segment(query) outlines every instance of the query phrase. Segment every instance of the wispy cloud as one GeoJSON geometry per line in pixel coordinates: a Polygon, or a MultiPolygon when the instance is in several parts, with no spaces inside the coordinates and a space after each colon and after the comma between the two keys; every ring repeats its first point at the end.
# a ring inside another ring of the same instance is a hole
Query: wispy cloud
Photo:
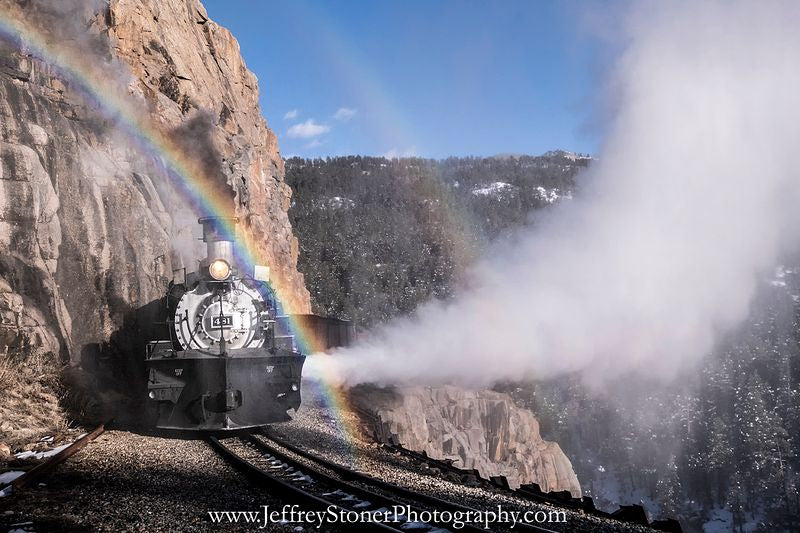
{"type": "Polygon", "coordinates": [[[414,157],[418,156],[416,147],[412,146],[404,150],[401,150],[397,148],[393,148],[381,155],[387,159],[392,159],[406,157],[414,157]]]}
{"type": "Polygon", "coordinates": [[[311,149],[316,148],[325,144],[325,141],[322,141],[318,139],[314,139],[310,142],[308,143],[303,147],[306,149],[311,149]]]}
{"type": "Polygon", "coordinates": [[[357,113],[357,109],[345,107],[341,107],[334,113],[333,118],[340,121],[346,122],[353,118],[357,113]]]}
{"type": "Polygon", "coordinates": [[[287,112],[286,112],[284,116],[284,120],[289,120],[297,118],[298,114],[298,110],[297,109],[293,109],[287,112]]]}
{"type": "Polygon", "coordinates": [[[317,137],[330,131],[330,126],[316,123],[313,119],[309,119],[304,122],[292,125],[287,132],[287,136],[291,138],[304,138],[308,139],[317,137]]]}

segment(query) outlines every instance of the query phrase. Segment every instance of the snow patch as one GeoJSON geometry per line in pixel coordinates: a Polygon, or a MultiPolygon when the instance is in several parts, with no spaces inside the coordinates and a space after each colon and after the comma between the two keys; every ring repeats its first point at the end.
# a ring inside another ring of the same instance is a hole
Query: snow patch
{"type": "Polygon", "coordinates": [[[7,471],[9,472],[0,473],[0,485],[9,484],[25,473],[21,471],[7,471]]]}
{"type": "Polygon", "coordinates": [[[712,512],[708,521],[703,524],[703,533],[723,533],[732,531],[732,514],[729,510],[716,508],[712,512]]]}
{"type": "Polygon", "coordinates": [[[29,521],[27,522],[22,522],[11,525],[7,533],[28,533],[34,531],[33,527],[34,523],[29,521]]]}
{"type": "Polygon", "coordinates": [[[542,155],[546,157],[562,157],[571,161],[580,161],[593,160],[594,158],[588,155],[580,154],[574,152],[561,150],[555,150],[553,151],[549,151],[542,155]]]}
{"type": "Polygon", "coordinates": [[[25,473],[21,471],[7,471],[9,472],[0,473],[0,486],[6,485],[0,492],[0,498],[8,496],[13,492],[13,488],[11,485],[12,482],[23,475],[25,473]]]}
{"type": "Polygon", "coordinates": [[[502,182],[495,182],[483,187],[473,189],[471,193],[475,196],[487,196],[499,197],[508,194],[513,194],[517,191],[517,187],[508,183],[502,182]]]}
{"type": "MultiPolygon", "coordinates": [[[[27,451],[18,453],[13,456],[17,459],[35,459],[39,460],[53,456],[57,454],[72,444],[70,443],[60,446],[55,448],[51,450],[39,452],[27,451]]],[[[78,439],[82,438],[82,434],[78,439]]]]}
{"type": "Polygon", "coordinates": [[[318,204],[321,209],[346,209],[355,207],[355,203],[352,199],[338,196],[334,196],[323,200],[318,204]]]}
{"type": "Polygon", "coordinates": [[[787,287],[787,275],[795,274],[793,270],[789,269],[782,265],[776,267],[773,278],[768,280],[769,285],[776,287],[787,287]]]}
{"type": "MultiPolygon", "coordinates": [[[[553,203],[562,197],[560,192],[558,188],[547,189],[541,186],[539,186],[536,188],[539,198],[548,203],[553,203]]],[[[571,198],[571,194],[569,194],[568,198],[571,198]]],[[[563,196],[567,198],[567,195],[563,196]]]]}

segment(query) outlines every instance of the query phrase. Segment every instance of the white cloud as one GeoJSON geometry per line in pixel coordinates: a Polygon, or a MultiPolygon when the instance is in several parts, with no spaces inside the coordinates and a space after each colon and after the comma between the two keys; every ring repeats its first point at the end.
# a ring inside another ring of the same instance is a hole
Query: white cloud
{"type": "Polygon", "coordinates": [[[333,118],[344,122],[348,121],[354,117],[357,113],[357,109],[344,107],[341,107],[334,113],[333,118]]]}
{"type": "Polygon", "coordinates": [[[401,150],[397,148],[393,148],[382,154],[382,157],[389,159],[408,157],[417,157],[417,151],[415,145],[404,150],[401,150]]]}
{"type": "Polygon", "coordinates": [[[331,130],[330,126],[315,123],[313,119],[309,119],[304,122],[292,125],[287,132],[288,137],[293,138],[312,138],[326,133],[331,130]]]}
{"type": "Polygon", "coordinates": [[[286,112],[284,116],[284,120],[289,120],[297,118],[298,114],[298,110],[296,109],[289,110],[291,111],[286,112]]]}

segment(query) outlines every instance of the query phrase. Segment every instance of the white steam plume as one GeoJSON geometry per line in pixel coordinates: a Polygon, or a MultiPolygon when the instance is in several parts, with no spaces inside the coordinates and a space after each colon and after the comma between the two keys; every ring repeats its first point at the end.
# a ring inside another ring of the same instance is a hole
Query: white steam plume
{"type": "Polygon", "coordinates": [[[800,230],[800,3],[745,2],[687,3],[636,4],[625,25],[627,47],[611,80],[617,109],[598,160],[580,181],[584,185],[577,199],[562,204],[517,241],[498,248],[476,270],[477,283],[450,303],[428,302],[412,318],[398,320],[355,346],[326,357],[311,357],[309,371],[336,374],[343,383],[457,383],[474,387],[499,381],[549,377],[569,371],[581,371],[598,382],[630,369],[647,376],[668,378],[706,354],[720,335],[744,320],[760,274],[773,267],[781,253],[799,248],[800,230]]]}

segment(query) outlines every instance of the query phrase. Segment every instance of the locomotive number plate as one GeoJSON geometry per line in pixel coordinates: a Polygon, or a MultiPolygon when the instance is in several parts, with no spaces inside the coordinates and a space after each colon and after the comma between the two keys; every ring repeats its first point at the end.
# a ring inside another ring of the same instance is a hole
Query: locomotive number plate
{"type": "Polygon", "coordinates": [[[221,328],[225,329],[233,327],[233,321],[231,315],[224,315],[220,316],[219,315],[215,316],[212,316],[212,328],[221,328]]]}

